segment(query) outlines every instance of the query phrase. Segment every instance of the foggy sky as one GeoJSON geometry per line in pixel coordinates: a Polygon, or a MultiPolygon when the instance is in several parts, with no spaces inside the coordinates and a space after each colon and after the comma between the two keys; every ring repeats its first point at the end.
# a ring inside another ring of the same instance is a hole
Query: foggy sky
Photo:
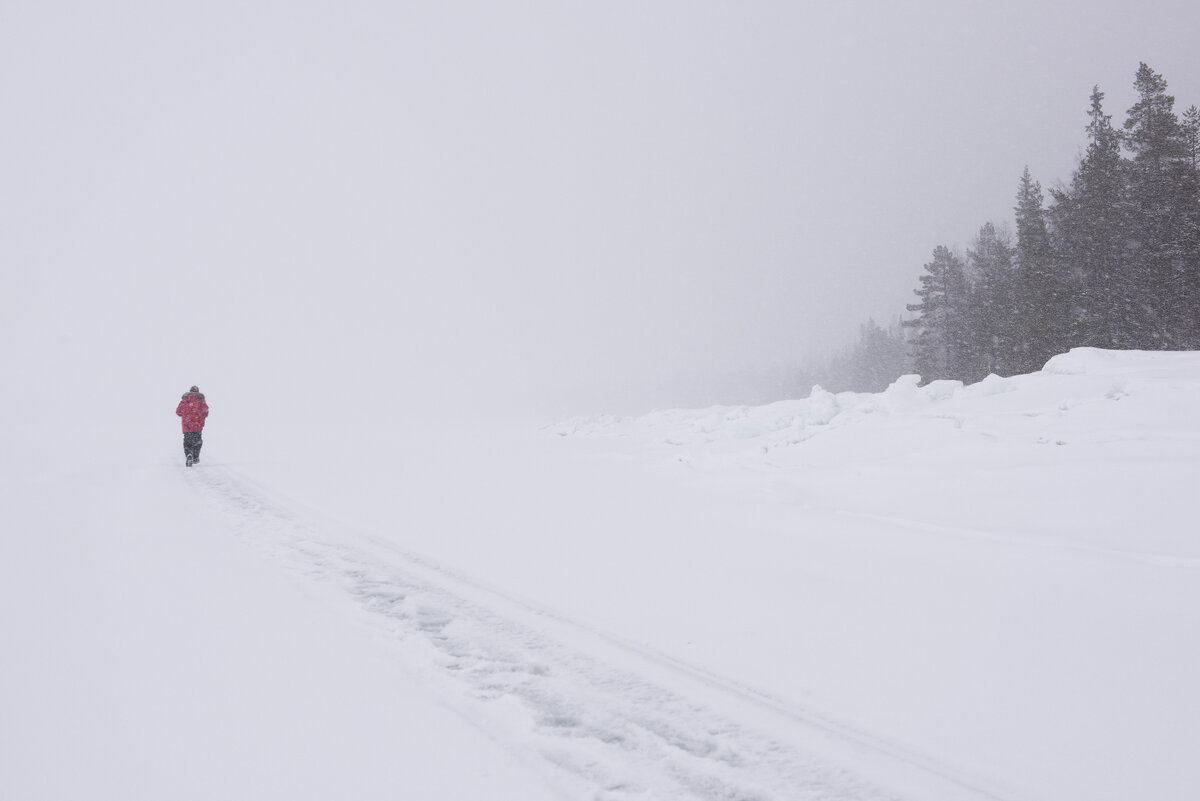
{"type": "Polygon", "coordinates": [[[174,394],[195,383],[259,399],[300,396],[329,410],[380,412],[393,400],[458,413],[499,406],[595,412],[704,401],[704,387],[737,402],[736,377],[780,371],[852,341],[860,322],[902,314],[934,245],[964,246],[986,221],[1007,224],[1023,166],[1047,187],[1068,179],[1083,146],[1089,93],[1098,82],[1116,124],[1123,122],[1139,60],[1166,76],[1178,112],[1200,100],[1199,7],[1193,2],[816,4],[783,2],[425,3],[380,2],[50,3],[5,1],[0,9],[0,252],[6,397],[89,386],[107,394],[174,394]]]}

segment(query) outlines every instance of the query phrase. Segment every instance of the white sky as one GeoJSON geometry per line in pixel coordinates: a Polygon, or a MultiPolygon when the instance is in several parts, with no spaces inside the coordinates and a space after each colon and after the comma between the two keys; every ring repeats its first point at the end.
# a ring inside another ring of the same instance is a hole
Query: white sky
{"type": "Polygon", "coordinates": [[[696,400],[696,383],[801,360],[850,341],[862,320],[901,313],[935,244],[965,245],[985,221],[1009,222],[1018,177],[1026,163],[1045,186],[1067,179],[1082,146],[1090,88],[1099,82],[1116,123],[1123,122],[1139,60],[1165,75],[1180,110],[1200,101],[1200,7],[1193,2],[989,3],[435,2],[46,3],[6,1],[0,9],[0,256],[6,393],[51,376],[152,388],[195,383],[269,394],[289,385],[337,398],[416,396],[441,404],[492,396],[539,408],[622,408],[696,400]]]}

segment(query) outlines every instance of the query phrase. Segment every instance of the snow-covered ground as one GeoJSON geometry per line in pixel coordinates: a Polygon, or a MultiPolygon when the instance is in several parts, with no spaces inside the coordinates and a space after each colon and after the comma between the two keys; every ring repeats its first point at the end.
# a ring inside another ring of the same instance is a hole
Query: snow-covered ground
{"type": "Polygon", "coordinates": [[[94,422],[70,415],[67,404],[28,402],[3,420],[0,561],[0,797],[19,799],[404,798],[437,799],[911,799],[1040,801],[1195,798],[1200,772],[1200,539],[1195,496],[1200,470],[1200,354],[1077,351],[1054,358],[1041,373],[966,386],[902,380],[880,395],[823,393],[767,406],[660,411],[637,418],[572,420],[538,428],[494,427],[481,399],[478,416],[449,424],[422,419],[305,421],[301,394],[269,422],[239,405],[236,388],[205,386],[212,408],[201,465],[184,468],[172,391],[158,404],[96,394],[94,422]]]}

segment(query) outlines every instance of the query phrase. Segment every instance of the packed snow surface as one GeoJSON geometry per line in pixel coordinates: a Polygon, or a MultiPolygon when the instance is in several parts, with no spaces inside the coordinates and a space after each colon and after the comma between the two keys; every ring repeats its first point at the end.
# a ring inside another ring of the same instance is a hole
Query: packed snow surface
{"type": "Polygon", "coordinates": [[[158,404],[95,397],[95,426],[36,408],[4,419],[0,588],[0,797],[27,799],[381,798],[647,800],[919,799],[926,800],[1192,799],[1200,778],[1200,538],[1195,497],[1200,471],[1200,354],[1077,350],[1054,358],[1039,373],[964,385],[905,377],[880,394],[828,393],[763,406],[658,411],[636,418],[577,419],[529,430],[489,426],[486,400],[469,422],[308,420],[297,394],[267,421],[239,408],[236,387],[203,386],[212,407],[201,464],[184,468],[172,387],[158,404]]]}

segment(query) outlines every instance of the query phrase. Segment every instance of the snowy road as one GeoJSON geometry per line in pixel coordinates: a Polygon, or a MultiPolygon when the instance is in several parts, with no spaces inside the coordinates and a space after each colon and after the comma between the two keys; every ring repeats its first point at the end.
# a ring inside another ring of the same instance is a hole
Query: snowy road
{"type": "Polygon", "coordinates": [[[485,585],[417,555],[353,531],[274,495],[228,466],[206,465],[183,476],[249,545],[293,574],[329,603],[340,608],[354,627],[391,643],[399,659],[422,664],[431,687],[498,740],[532,750],[567,776],[582,798],[612,801],[627,799],[745,799],[891,799],[911,796],[947,799],[995,799],[1000,797],[941,764],[748,689],[729,679],[646,650],[485,585]]]}

